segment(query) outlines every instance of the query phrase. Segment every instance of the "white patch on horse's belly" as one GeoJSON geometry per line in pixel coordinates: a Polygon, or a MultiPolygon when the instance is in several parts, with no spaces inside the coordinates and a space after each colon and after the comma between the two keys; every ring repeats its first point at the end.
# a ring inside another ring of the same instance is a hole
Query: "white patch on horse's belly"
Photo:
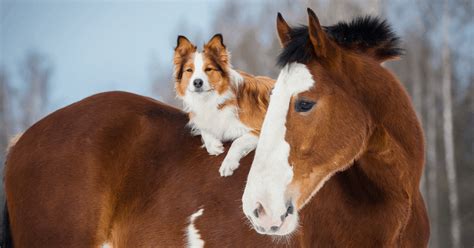
{"type": "Polygon", "coordinates": [[[109,243],[106,243],[102,244],[101,248],[113,248],[113,246],[109,243]]]}
{"type": "Polygon", "coordinates": [[[187,247],[193,248],[204,247],[204,243],[205,243],[201,238],[201,236],[198,231],[194,224],[195,220],[203,214],[203,207],[196,212],[192,214],[189,218],[189,224],[186,229],[186,239],[187,247]]]}

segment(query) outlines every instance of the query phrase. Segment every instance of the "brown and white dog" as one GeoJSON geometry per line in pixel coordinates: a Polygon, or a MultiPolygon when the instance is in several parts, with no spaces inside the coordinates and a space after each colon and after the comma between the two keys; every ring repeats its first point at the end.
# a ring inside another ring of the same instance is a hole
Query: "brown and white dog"
{"type": "Polygon", "coordinates": [[[174,57],[174,65],[175,87],[178,97],[183,100],[185,111],[189,113],[189,124],[194,134],[201,135],[204,145],[210,155],[220,155],[224,150],[222,142],[229,141],[233,142],[219,170],[221,176],[230,176],[238,168],[240,159],[256,148],[258,138],[269,100],[271,90],[274,84],[274,80],[267,77],[254,76],[246,73],[234,70],[230,63],[230,55],[223,43],[223,38],[221,34],[215,34],[205,46],[202,51],[197,51],[197,47],[190,42],[185,36],[178,36],[174,57]]]}

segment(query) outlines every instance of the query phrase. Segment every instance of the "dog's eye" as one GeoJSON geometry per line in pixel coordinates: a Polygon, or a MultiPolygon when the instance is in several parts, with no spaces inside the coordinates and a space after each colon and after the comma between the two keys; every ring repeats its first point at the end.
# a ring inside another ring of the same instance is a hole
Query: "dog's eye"
{"type": "Polygon", "coordinates": [[[194,71],[190,68],[189,68],[185,70],[187,71],[185,72],[192,72],[194,71]]]}
{"type": "Polygon", "coordinates": [[[213,70],[213,68],[207,68],[206,67],[205,72],[209,72],[213,70]]]}
{"type": "Polygon", "coordinates": [[[295,105],[295,111],[298,112],[307,112],[312,109],[315,104],[315,102],[314,101],[304,100],[296,100],[295,105]]]}

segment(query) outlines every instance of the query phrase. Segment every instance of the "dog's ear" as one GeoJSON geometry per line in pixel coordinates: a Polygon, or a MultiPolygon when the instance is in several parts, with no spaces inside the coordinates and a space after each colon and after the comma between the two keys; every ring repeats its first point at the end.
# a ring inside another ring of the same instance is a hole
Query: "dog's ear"
{"type": "Polygon", "coordinates": [[[183,70],[183,65],[186,61],[189,56],[197,50],[196,46],[191,43],[185,36],[184,36],[179,35],[177,39],[177,46],[176,46],[173,60],[174,66],[174,74],[176,81],[178,81],[182,78],[183,70]]]}
{"type": "Polygon", "coordinates": [[[218,33],[220,34],[215,34],[207,43],[205,46],[209,48],[216,49],[226,49],[226,48],[223,42],[223,38],[222,34],[218,33]]]}
{"type": "Polygon", "coordinates": [[[185,36],[179,35],[177,39],[177,45],[175,49],[175,55],[179,55],[184,56],[191,53],[196,51],[196,46],[191,43],[185,36]]]}
{"type": "Polygon", "coordinates": [[[220,34],[215,34],[204,46],[204,52],[212,55],[218,59],[221,63],[225,63],[225,64],[229,63],[229,54],[223,41],[223,36],[220,34]]]}

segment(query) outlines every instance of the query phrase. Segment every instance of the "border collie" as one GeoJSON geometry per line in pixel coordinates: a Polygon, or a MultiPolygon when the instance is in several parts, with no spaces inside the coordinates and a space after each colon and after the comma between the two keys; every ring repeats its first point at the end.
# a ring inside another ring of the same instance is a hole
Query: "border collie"
{"type": "Polygon", "coordinates": [[[230,63],[230,55],[223,42],[222,34],[216,34],[204,46],[202,51],[198,51],[196,46],[183,36],[178,36],[174,57],[174,66],[175,88],[177,95],[184,103],[184,109],[189,115],[189,125],[194,135],[201,135],[204,146],[210,155],[218,155],[224,152],[224,148],[222,142],[233,141],[231,146],[219,170],[221,176],[231,176],[234,170],[238,168],[240,159],[256,148],[261,127],[268,105],[271,90],[275,81],[267,77],[254,76],[246,73],[234,70],[230,63]]]}

